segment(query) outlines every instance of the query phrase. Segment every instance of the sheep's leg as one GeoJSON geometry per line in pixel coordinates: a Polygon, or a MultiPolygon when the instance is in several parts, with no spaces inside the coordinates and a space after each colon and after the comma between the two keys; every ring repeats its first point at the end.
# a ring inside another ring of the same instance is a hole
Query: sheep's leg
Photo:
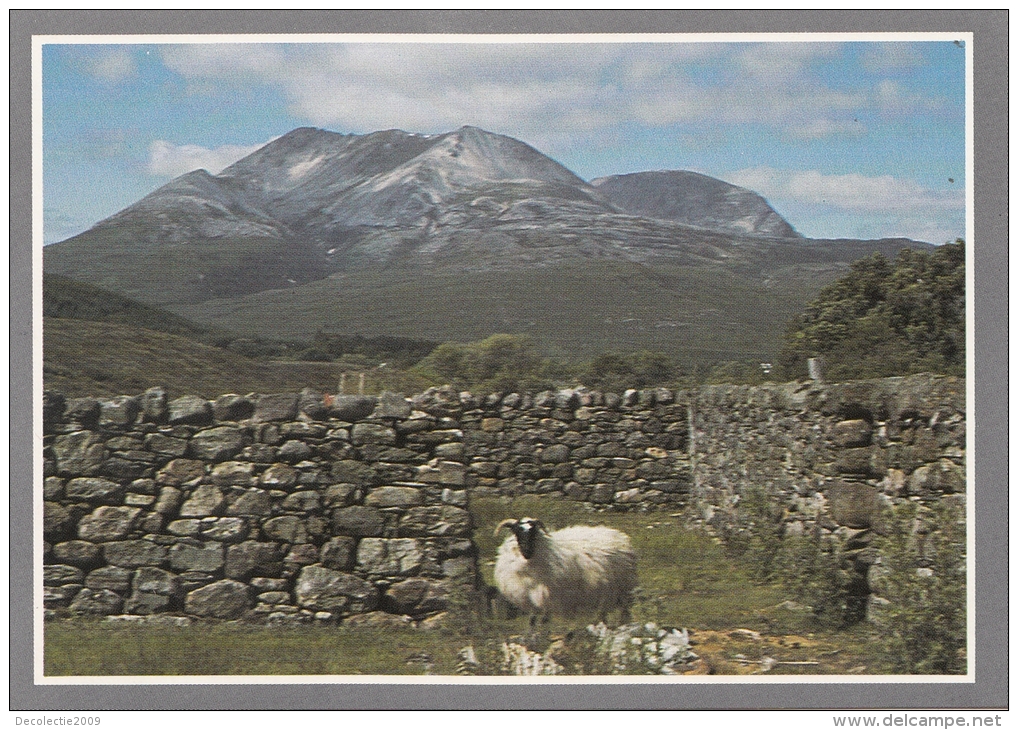
{"type": "Polygon", "coordinates": [[[539,635],[539,624],[543,624],[547,622],[548,618],[548,614],[543,612],[530,613],[528,624],[528,630],[523,640],[524,644],[531,648],[538,643],[539,635]]]}
{"type": "Polygon", "coordinates": [[[539,624],[546,625],[550,622],[550,615],[546,612],[541,612],[539,613],[531,613],[529,620],[529,625],[531,630],[535,630],[539,624]]]}

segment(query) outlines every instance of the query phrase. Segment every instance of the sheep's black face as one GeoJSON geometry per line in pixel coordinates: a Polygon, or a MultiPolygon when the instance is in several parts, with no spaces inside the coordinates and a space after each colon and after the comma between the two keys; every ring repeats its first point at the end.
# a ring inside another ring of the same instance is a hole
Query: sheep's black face
{"type": "Polygon", "coordinates": [[[517,539],[520,551],[524,558],[528,560],[532,557],[536,544],[537,535],[542,526],[539,521],[528,518],[523,518],[514,524],[511,528],[517,539]]]}

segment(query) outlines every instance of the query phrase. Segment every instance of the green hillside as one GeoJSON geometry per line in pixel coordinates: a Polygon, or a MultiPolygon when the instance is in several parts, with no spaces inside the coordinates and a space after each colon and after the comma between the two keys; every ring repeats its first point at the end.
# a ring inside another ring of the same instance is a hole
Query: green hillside
{"type": "Polygon", "coordinates": [[[44,265],[48,273],[64,275],[157,306],[171,302],[200,301],[213,297],[251,292],[317,278],[326,275],[306,247],[297,242],[268,238],[211,238],[190,237],[185,240],[152,242],[152,229],[132,223],[116,226],[98,226],[63,242],[47,247],[44,253],[44,265]]]}
{"type": "MultiPolygon", "coordinates": [[[[399,372],[382,371],[369,367],[351,367],[349,363],[279,362],[257,361],[227,350],[206,345],[184,337],[121,324],[46,317],[44,324],[44,387],[62,392],[69,397],[133,395],[157,385],[167,388],[171,397],[188,394],[211,398],[225,393],[272,392],[297,392],[306,387],[335,394],[342,373],[366,372],[366,392],[375,393],[385,388],[414,392],[431,384],[399,372]]],[[[349,393],[360,380],[351,376],[349,393]]]]}
{"type": "Polygon", "coordinates": [[[216,334],[212,329],[155,307],[149,306],[107,290],[60,275],[47,273],[43,276],[43,316],[48,318],[73,319],[112,323],[141,327],[151,330],[189,337],[208,338],[216,334]]]}
{"type": "Polygon", "coordinates": [[[211,326],[228,328],[244,335],[308,340],[319,330],[463,342],[478,341],[495,333],[528,334],[542,353],[578,363],[602,353],[648,350],[666,353],[688,368],[727,360],[768,359],[775,355],[788,322],[805,307],[821,286],[847,270],[847,264],[819,264],[764,278],[736,274],[718,267],[645,266],[636,263],[600,260],[513,272],[486,271],[425,275],[409,270],[390,270],[378,273],[358,272],[357,277],[339,275],[291,289],[262,292],[242,297],[168,307],[174,312],[211,326]]]}

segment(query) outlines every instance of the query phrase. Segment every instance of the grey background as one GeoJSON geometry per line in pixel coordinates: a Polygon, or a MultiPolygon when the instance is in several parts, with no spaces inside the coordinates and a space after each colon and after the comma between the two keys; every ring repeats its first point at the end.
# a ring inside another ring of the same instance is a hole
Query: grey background
{"type": "Polygon", "coordinates": [[[11,386],[10,555],[10,710],[247,709],[560,709],[965,708],[1008,707],[1008,606],[1007,315],[1007,96],[1008,10],[936,11],[402,11],[34,11],[10,11],[11,386]],[[850,684],[475,686],[431,685],[261,685],[37,686],[33,684],[32,567],[32,464],[31,38],[32,34],[340,33],[805,32],[892,32],[973,32],[975,112],[975,413],[969,422],[976,434],[976,563],[976,684],[850,684]]]}

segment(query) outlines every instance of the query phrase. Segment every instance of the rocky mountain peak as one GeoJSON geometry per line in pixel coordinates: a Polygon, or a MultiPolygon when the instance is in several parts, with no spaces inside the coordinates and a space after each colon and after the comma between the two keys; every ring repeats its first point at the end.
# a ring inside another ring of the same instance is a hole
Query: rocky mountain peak
{"type": "Polygon", "coordinates": [[[627,213],[660,220],[667,220],[714,230],[730,231],[734,233],[782,238],[798,238],[799,234],[770,205],[763,197],[752,191],[700,173],[682,170],[661,170],[618,175],[595,179],[591,183],[615,205],[627,213]]]}

